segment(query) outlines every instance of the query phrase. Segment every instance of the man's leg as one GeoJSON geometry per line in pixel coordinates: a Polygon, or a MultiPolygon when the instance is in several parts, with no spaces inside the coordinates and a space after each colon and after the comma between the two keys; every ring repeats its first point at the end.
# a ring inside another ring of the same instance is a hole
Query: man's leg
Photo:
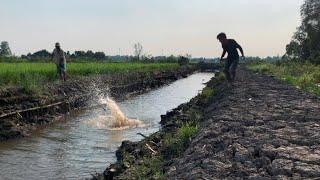
{"type": "Polygon", "coordinates": [[[62,81],[64,81],[64,66],[61,64],[59,64],[59,71],[58,69],[59,73],[59,79],[62,81]]]}
{"type": "Polygon", "coordinates": [[[231,82],[232,81],[230,73],[229,69],[230,71],[231,62],[228,58],[225,62],[224,73],[226,78],[228,82],[231,82]]]}
{"type": "Polygon", "coordinates": [[[63,81],[66,81],[66,71],[63,71],[62,75],[63,73],[63,81]]]}
{"type": "Polygon", "coordinates": [[[57,69],[57,76],[61,81],[61,70],[60,65],[56,65],[57,69]]]}
{"type": "Polygon", "coordinates": [[[62,80],[65,81],[66,81],[66,65],[65,64],[61,64],[61,70],[62,80]]]}
{"type": "Polygon", "coordinates": [[[233,59],[233,63],[232,61],[230,69],[231,73],[231,80],[234,81],[236,76],[236,70],[238,66],[239,62],[239,59],[235,59],[234,61],[233,59]]]}

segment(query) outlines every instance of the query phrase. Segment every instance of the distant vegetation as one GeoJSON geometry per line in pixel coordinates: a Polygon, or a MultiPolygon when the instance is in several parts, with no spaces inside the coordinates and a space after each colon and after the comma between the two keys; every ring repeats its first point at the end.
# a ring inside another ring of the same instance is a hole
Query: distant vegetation
{"type": "Polygon", "coordinates": [[[9,46],[9,43],[6,41],[2,41],[0,44],[0,57],[8,57],[12,56],[12,54],[11,50],[9,46]]]}
{"type": "MultiPolygon", "coordinates": [[[[86,60],[98,60],[96,61],[108,60],[108,58],[105,54],[104,52],[94,52],[90,50],[86,51],[76,51],[73,53],[69,53],[71,52],[67,51],[66,54],[67,59],[86,60]]],[[[52,57],[52,52],[50,52],[44,49],[45,50],[41,50],[34,53],[29,53],[26,55],[22,55],[21,58],[26,60],[33,61],[50,61],[52,57]]]]}
{"type": "MultiPolygon", "coordinates": [[[[65,52],[66,57],[68,62],[85,62],[83,63],[92,62],[131,62],[152,63],[174,63],[185,64],[189,63],[189,61],[193,62],[206,61],[211,61],[214,59],[202,58],[192,58],[192,56],[188,54],[184,55],[176,56],[173,55],[169,56],[153,56],[149,54],[144,53],[143,47],[140,43],[136,43],[133,47],[134,51],[134,55],[119,55],[109,56],[105,54],[105,53],[101,51],[95,52],[91,50],[84,51],[82,50],[77,50],[72,53],[69,51],[65,52]]],[[[15,62],[13,63],[22,62],[52,62],[52,52],[45,49],[40,50],[33,53],[29,53],[25,55],[17,56],[13,55],[7,41],[2,41],[0,45],[0,62],[8,62],[6,63],[15,62]]]]}
{"type": "Polygon", "coordinates": [[[258,57],[247,57],[245,58],[245,62],[257,61],[261,61],[274,62],[278,62],[282,60],[282,57],[280,56],[268,56],[264,58],[258,57]]]}

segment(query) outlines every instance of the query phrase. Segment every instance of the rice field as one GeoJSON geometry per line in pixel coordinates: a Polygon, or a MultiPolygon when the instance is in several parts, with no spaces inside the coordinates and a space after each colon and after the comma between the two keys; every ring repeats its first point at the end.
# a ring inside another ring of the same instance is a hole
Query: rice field
{"type": "MultiPolygon", "coordinates": [[[[0,83],[1,87],[10,85],[17,86],[36,86],[48,82],[57,80],[56,68],[55,64],[51,63],[31,63],[23,62],[21,63],[0,63],[0,83]]],[[[70,77],[77,76],[85,76],[101,74],[127,73],[136,72],[150,72],[158,70],[170,70],[179,68],[179,65],[174,63],[154,63],[150,64],[140,63],[67,63],[67,72],[70,77]]]]}
{"type": "Polygon", "coordinates": [[[288,62],[284,63],[274,63],[262,62],[258,62],[256,63],[252,63],[248,65],[248,68],[257,72],[269,74],[273,75],[287,83],[292,85],[300,89],[313,93],[317,95],[320,95],[320,66],[315,64],[307,63],[288,62]]]}

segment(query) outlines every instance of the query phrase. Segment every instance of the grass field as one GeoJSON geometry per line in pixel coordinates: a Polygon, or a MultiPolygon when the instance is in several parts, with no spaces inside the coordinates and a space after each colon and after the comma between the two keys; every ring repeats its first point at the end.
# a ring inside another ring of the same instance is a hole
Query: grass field
{"type": "Polygon", "coordinates": [[[255,63],[251,63],[247,65],[248,68],[255,71],[262,73],[265,73],[273,75],[282,80],[296,87],[315,94],[320,96],[320,66],[309,63],[299,63],[295,62],[277,63],[257,62],[255,63]]]}
{"type": "MultiPolygon", "coordinates": [[[[24,62],[22,63],[0,63],[0,84],[3,88],[3,86],[11,86],[9,85],[26,87],[27,88],[31,86],[37,86],[47,82],[54,81],[57,79],[56,68],[55,64],[51,63],[28,63],[24,62]]],[[[151,64],[135,63],[68,63],[67,66],[67,71],[69,76],[84,76],[102,74],[124,73],[135,72],[151,72],[157,70],[165,70],[176,69],[180,66],[178,64],[170,63],[155,63],[151,64]]]]}

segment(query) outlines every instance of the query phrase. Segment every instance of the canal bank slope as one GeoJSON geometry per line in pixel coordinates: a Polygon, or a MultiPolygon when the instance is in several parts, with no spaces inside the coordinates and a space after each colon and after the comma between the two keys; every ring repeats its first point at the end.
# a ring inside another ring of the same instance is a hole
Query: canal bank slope
{"type": "Polygon", "coordinates": [[[96,179],[132,179],[136,178],[171,179],[264,179],[277,178],[281,179],[292,178],[311,178],[320,177],[320,98],[285,84],[269,76],[256,74],[240,68],[237,82],[231,87],[227,87],[221,78],[213,79],[202,93],[186,104],[181,105],[176,109],[162,117],[161,130],[140,142],[135,143],[127,141],[123,142],[117,153],[118,163],[112,165],[101,175],[96,179]]]}
{"type": "Polygon", "coordinates": [[[54,84],[53,83],[46,85],[41,91],[32,93],[27,92],[20,88],[13,88],[5,89],[0,91],[0,141],[15,138],[27,136],[31,131],[39,127],[60,119],[65,114],[74,109],[83,108],[89,108],[92,106],[98,105],[99,96],[110,96],[117,99],[123,99],[136,94],[142,93],[169,83],[181,78],[186,77],[198,69],[196,66],[184,66],[177,69],[171,70],[148,72],[137,72],[121,74],[101,75],[86,77],[76,77],[71,79],[64,83],[54,84]]]}

